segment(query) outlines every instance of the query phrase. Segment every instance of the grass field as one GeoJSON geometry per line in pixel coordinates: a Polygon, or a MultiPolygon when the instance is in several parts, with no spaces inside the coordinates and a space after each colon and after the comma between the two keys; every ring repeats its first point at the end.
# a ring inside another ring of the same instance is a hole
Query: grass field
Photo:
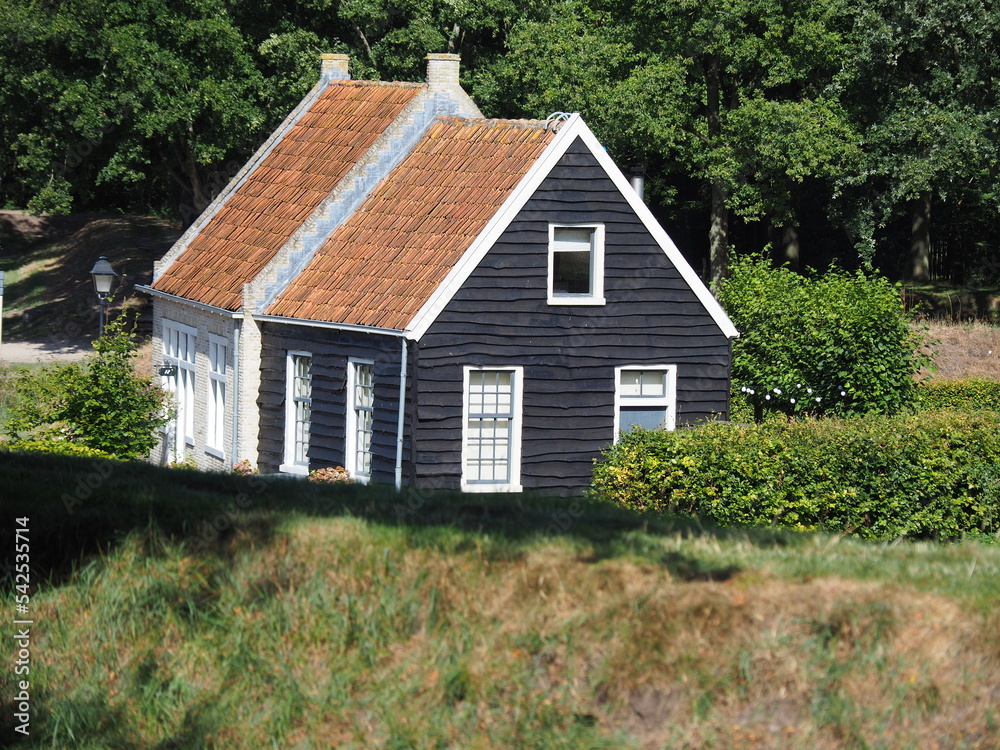
{"type": "MultiPolygon", "coordinates": [[[[846,538],[768,530],[715,529],[670,519],[639,516],[595,501],[408,492],[257,477],[238,477],[0,452],[0,470],[6,481],[2,535],[13,538],[13,517],[29,517],[32,572],[31,747],[247,747],[523,748],[784,747],[996,747],[1000,729],[1000,545],[972,541],[948,546],[927,543],[865,544],[846,538]]],[[[4,737],[12,737],[13,648],[7,647],[0,679],[4,737]]],[[[7,583],[0,607],[14,613],[13,591],[7,583]]]]}

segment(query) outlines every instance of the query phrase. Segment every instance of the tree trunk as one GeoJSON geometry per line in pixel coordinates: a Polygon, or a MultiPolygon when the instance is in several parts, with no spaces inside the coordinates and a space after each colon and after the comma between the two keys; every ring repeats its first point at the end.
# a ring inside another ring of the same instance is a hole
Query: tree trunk
{"type": "Polygon", "coordinates": [[[712,183],[711,218],[709,234],[710,250],[710,287],[715,290],[728,273],[728,224],[729,212],[727,204],[728,195],[725,186],[718,180],[712,183]]]}
{"type": "Polygon", "coordinates": [[[775,259],[779,265],[786,265],[793,270],[799,270],[800,266],[800,243],[797,225],[789,223],[782,227],[776,228],[779,245],[775,254],[775,259]]]}
{"type": "Polygon", "coordinates": [[[930,220],[932,200],[932,195],[931,191],[924,191],[913,203],[911,240],[909,262],[909,277],[911,281],[925,282],[930,280],[930,220]]]}
{"type": "MultiPolygon", "coordinates": [[[[722,180],[717,177],[711,183],[711,211],[709,235],[710,251],[710,285],[714,291],[728,273],[728,224],[729,216],[727,187],[722,180]]],[[[706,97],[708,136],[710,144],[717,145],[722,136],[721,115],[721,64],[717,55],[713,55],[709,60],[706,72],[706,97]]]]}

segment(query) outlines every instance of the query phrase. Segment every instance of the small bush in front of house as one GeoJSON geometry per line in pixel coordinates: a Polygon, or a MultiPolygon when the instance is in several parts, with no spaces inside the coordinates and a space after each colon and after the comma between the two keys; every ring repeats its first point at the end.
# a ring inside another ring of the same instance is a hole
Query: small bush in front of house
{"type": "Polygon", "coordinates": [[[838,419],[781,421],[758,425],[712,424],[670,432],[633,430],[608,449],[595,467],[592,492],[630,508],[698,516],[723,525],[783,526],[798,529],[855,533],[866,539],[919,538],[955,539],[967,533],[1000,532],[1000,413],[940,410],[894,417],[873,415],[838,419]]]}
{"type": "Polygon", "coordinates": [[[165,393],[148,378],[136,374],[133,364],[138,348],[125,328],[125,315],[106,327],[104,335],[93,342],[94,354],[84,363],[74,363],[51,366],[35,372],[25,371],[17,376],[6,429],[14,451],[18,441],[52,436],[123,459],[136,459],[146,457],[157,442],[155,431],[167,421],[165,393]]]}
{"type": "Polygon", "coordinates": [[[899,288],[882,277],[832,268],[823,273],[798,274],[787,268],[774,268],[766,258],[751,255],[736,262],[719,290],[719,300],[742,335],[733,341],[732,375],[735,389],[744,395],[759,422],[768,411],[790,414],[839,415],[870,412],[896,414],[913,402],[917,392],[913,375],[930,361],[926,339],[911,328],[900,298],[899,288]]]}
{"type": "Polygon", "coordinates": [[[970,378],[968,379],[942,380],[930,380],[919,384],[917,404],[923,409],[939,409],[950,408],[968,410],[987,409],[1000,412],[1000,382],[970,378]]]}
{"type": "Polygon", "coordinates": [[[353,481],[348,471],[341,465],[336,467],[326,467],[314,470],[309,473],[308,478],[311,481],[325,483],[348,483],[353,481]]]}

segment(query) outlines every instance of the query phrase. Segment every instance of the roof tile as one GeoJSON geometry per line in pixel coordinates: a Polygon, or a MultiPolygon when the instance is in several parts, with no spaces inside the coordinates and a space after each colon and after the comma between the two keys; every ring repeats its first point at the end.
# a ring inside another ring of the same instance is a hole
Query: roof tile
{"type": "Polygon", "coordinates": [[[266,312],[278,316],[404,330],[555,136],[540,122],[469,119],[440,117],[403,161],[375,189],[353,215],[331,235],[299,276],[286,289],[266,312]]]}
{"type": "Polygon", "coordinates": [[[423,85],[358,81],[334,81],[281,139],[153,285],[155,289],[228,310],[240,309],[243,284],[252,281],[421,89],[423,85]]]}

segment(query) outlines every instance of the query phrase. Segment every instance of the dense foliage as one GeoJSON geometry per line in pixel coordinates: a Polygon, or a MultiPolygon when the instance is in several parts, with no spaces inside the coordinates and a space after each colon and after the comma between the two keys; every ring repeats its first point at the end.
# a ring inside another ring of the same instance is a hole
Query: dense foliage
{"type": "Polygon", "coordinates": [[[58,444],[73,444],[119,458],[128,459],[145,458],[156,443],[155,431],[167,421],[165,394],[147,378],[136,374],[133,364],[137,351],[136,345],[126,329],[123,315],[108,326],[103,336],[94,341],[94,354],[87,362],[56,365],[37,371],[25,371],[18,376],[6,428],[12,447],[18,450],[20,442],[24,449],[77,454],[82,452],[58,444]]]}
{"type": "Polygon", "coordinates": [[[925,340],[910,328],[897,287],[882,277],[858,271],[852,273],[832,268],[824,274],[799,275],[785,267],[775,268],[764,258],[746,256],[733,266],[731,275],[719,288],[719,299],[741,334],[733,343],[732,376],[734,385],[756,409],[757,422],[766,410],[793,414],[844,414],[874,411],[893,415],[912,402],[916,392],[915,373],[929,361],[925,340]]]}
{"type": "Polygon", "coordinates": [[[544,5],[518,0],[486,0],[478,3],[378,0],[332,4],[321,0],[255,3],[69,0],[59,3],[11,0],[0,7],[0,161],[0,204],[52,212],[98,208],[168,211],[190,223],[317,78],[320,51],[350,53],[354,78],[420,79],[426,52],[460,52],[467,86],[489,116],[545,117],[554,111],[580,111],[620,164],[642,163],[650,175],[647,197],[696,264],[709,261],[714,281],[725,271],[730,245],[757,251],[769,243],[791,263],[822,267],[835,257],[921,278],[929,274],[983,282],[1000,279],[998,209],[1000,182],[996,145],[1000,136],[1000,9],[980,0],[901,4],[887,0],[572,0],[544,5]],[[931,263],[931,238],[944,255],[931,263]]]}
{"type": "Polygon", "coordinates": [[[933,409],[955,408],[969,410],[978,410],[985,409],[1000,412],[1000,382],[973,378],[953,380],[929,380],[920,384],[918,391],[918,403],[922,408],[933,409]]]}
{"type": "Polygon", "coordinates": [[[593,492],[629,508],[695,515],[723,525],[771,525],[852,533],[867,539],[928,538],[954,539],[968,533],[1000,532],[1000,413],[966,411],[922,411],[907,416],[783,421],[759,425],[713,424],[675,431],[637,430],[624,434],[595,467],[593,492]]]}

